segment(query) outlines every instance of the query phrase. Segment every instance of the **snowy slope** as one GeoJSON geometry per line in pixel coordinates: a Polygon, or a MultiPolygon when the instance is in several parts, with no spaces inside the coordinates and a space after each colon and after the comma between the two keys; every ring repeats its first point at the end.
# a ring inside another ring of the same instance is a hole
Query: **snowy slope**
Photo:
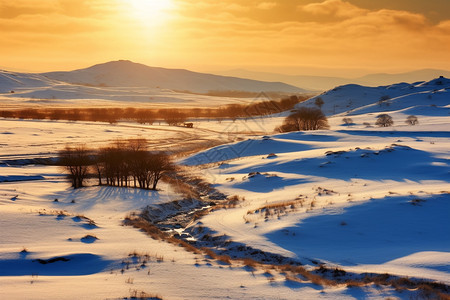
{"type": "MultiPolygon", "coordinates": [[[[352,131],[308,133],[277,135],[271,140],[263,140],[259,152],[249,147],[247,152],[240,152],[240,156],[206,169],[205,174],[225,193],[245,197],[246,201],[237,209],[216,212],[202,219],[202,226],[208,226],[212,231],[228,235],[233,241],[242,242],[261,250],[296,258],[306,263],[304,259],[313,259],[361,272],[385,272],[405,276],[415,276],[448,282],[450,257],[450,236],[446,228],[450,228],[448,213],[450,209],[449,185],[450,181],[448,149],[450,145],[449,117],[446,124],[435,126],[436,133],[420,130],[420,124],[415,132],[389,131],[376,132],[352,131]],[[263,206],[292,201],[296,202],[297,208],[290,211],[290,204],[280,212],[273,211],[268,218],[263,206]],[[266,156],[269,152],[277,149],[269,147],[271,142],[280,144],[282,138],[285,146],[275,151],[275,156],[266,156]]],[[[186,159],[186,163],[204,162],[205,157],[229,157],[249,141],[215,148],[186,159]]]]}
{"type": "MultiPolygon", "coordinates": [[[[305,102],[297,105],[297,107],[306,106],[315,106],[316,99],[320,97],[324,102],[322,109],[327,116],[344,113],[351,115],[355,115],[374,112],[388,112],[403,109],[411,109],[414,107],[421,107],[424,109],[431,107],[435,107],[442,108],[441,114],[448,115],[448,106],[450,103],[450,80],[446,78],[438,78],[427,82],[419,82],[411,84],[405,83],[400,83],[386,86],[374,87],[369,87],[351,84],[337,87],[322,94],[312,98],[305,102]]],[[[420,110],[418,110],[417,114],[420,114],[420,110]]]]}
{"type": "MultiPolygon", "coordinates": [[[[218,211],[202,219],[202,225],[219,234],[224,234],[234,241],[265,251],[291,257],[310,265],[312,260],[343,268],[348,271],[384,273],[423,278],[449,283],[450,247],[449,227],[450,196],[450,134],[449,95],[450,79],[440,78],[427,82],[408,84],[404,83],[375,88],[350,85],[340,87],[321,95],[325,103],[324,108],[329,115],[330,130],[288,133],[249,139],[205,150],[181,161],[190,166],[204,164],[204,176],[214,183],[222,192],[246,198],[240,206],[226,211],[218,211]],[[387,111],[395,119],[394,127],[384,128],[366,126],[366,122],[374,122],[376,115],[387,111]],[[408,126],[403,122],[409,114],[419,115],[420,125],[408,126]],[[343,106],[352,100],[351,107],[342,107],[334,116],[332,103],[343,106]],[[343,125],[341,119],[348,114],[355,122],[349,126],[343,125]],[[390,99],[380,105],[377,100],[387,94],[390,99]]],[[[305,104],[313,106],[315,98],[305,104]]]]}
{"type": "Polygon", "coordinates": [[[42,75],[37,74],[25,73],[12,72],[0,70],[0,93],[9,93],[17,88],[33,88],[44,87],[51,86],[57,82],[48,78],[42,75]]]}

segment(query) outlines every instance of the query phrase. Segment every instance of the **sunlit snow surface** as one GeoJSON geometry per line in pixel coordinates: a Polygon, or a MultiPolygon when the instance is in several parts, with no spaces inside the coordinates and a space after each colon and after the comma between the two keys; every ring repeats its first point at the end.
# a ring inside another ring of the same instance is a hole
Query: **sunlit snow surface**
{"type": "MultiPolygon", "coordinates": [[[[165,299],[373,299],[393,298],[409,299],[412,294],[387,288],[368,288],[324,287],[287,281],[279,273],[271,282],[263,271],[250,272],[242,267],[229,267],[162,242],[153,240],[134,228],[122,226],[122,220],[129,213],[150,204],[165,202],[181,198],[165,183],[155,192],[127,188],[91,187],[73,191],[59,167],[32,165],[26,159],[52,157],[67,144],[85,143],[92,147],[102,146],[118,138],[145,137],[154,141],[153,146],[168,149],[196,140],[223,139],[233,143],[212,148],[185,158],[178,158],[178,162],[189,165],[207,164],[200,168],[192,168],[192,174],[202,176],[224,193],[245,197],[245,201],[233,209],[219,210],[201,219],[204,227],[261,250],[282,254],[308,264],[314,259],[349,271],[385,273],[436,280],[450,284],[450,217],[449,174],[450,124],[448,90],[431,88],[432,99],[423,106],[423,91],[408,97],[407,106],[396,100],[387,108],[395,121],[394,127],[384,128],[372,127],[381,107],[364,102],[348,116],[344,113],[329,117],[331,130],[270,135],[282,121],[281,117],[218,122],[196,120],[194,130],[163,125],[145,126],[129,123],[113,125],[98,123],[9,120],[0,119],[0,291],[1,299],[114,299],[130,296],[130,289],[161,295],[165,299]],[[304,198],[303,205],[288,213],[265,218],[260,213],[249,213],[266,205],[304,198]],[[132,251],[164,256],[164,262],[151,261],[147,266],[124,265],[132,251]],[[403,122],[412,112],[418,116],[420,125],[408,126],[403,122]],[[342,117],[352,117],[354,125],[343,126],[342,117]]],[[[360,88],[345,87],[349,95],[360,88]]],[[[332,100],[323,96],[326,103],[332,100]]]]}

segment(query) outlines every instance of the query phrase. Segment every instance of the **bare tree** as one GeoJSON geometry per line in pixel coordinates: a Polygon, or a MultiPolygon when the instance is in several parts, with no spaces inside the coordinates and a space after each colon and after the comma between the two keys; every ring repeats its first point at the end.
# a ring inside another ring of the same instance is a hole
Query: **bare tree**
{"type": "Polygon", "coordinates": [[[327,129],[329,128],[328,121],[326,117],[320,109],[307,107],[301,107],[299,110],[290,115],[286,118],[281,126],[276,129],[280,132],[299,131],[305,131],[312,130],[327,129]]]}
{"type": "Polygon", "coordinates": [[[383,103],[390,99],[390,96],[388,95],[383,95],[383,97],[382,95],[378,101],[379,106],[382,106],[383,103]]]}
{"type": "Polygon", "coordinates": [[[88,150],[84,144],[80,146],[74,147],[66,146],[65,149],[59,152],[59,161],[62,166],[69,172],[69,177],[72,183],[72,187],[77,188],[83,187],[83,183],[86,178],[88,174],[89,166],[91,163],[90,154],[90,150],[88,150]]]}
{"type": "Polygon", "coordinates": [[[171,161],[169,156],[165,153],[163,152],[159,152],[161,153],[152,154],[149,156],[148,163],[149,169],[151,176],[152,181],[152,185],[151,189],[156,190],[159,181],[165,173],[170,171],[173,170],[173,165],[171,161]]]}
{"type": "Polygon", "coordinates": [[[418,119],[415,115],[411,115],[409,116],[408,116],[405,122],[406,124],[411,125],[415,125],[419,123],[418,119]]]}
{"type": "Polygon", "coordinates": [[[321,109],[324,103],[323,99],[321,97],[317,97],[319,98],[316,98],[314,103],[316,103],[314,104],[320,108],[318,109],[321,109]]]}
{"type": "Polygon", "coordinates": [[[377,125],[381,127],[388,127],[393,125],[394,123],[394,122],[391,116],[387,114],[381,114],[376,117],[377,118],[377,122],[376,120],[375,125],[377,125]]]}
{"type": "Polygon", "coordinates": [[[353,124],[353,120],[350,118],[343,118],[342,120],[344,123],[345,124],[348,126],[351,124],[353,124]]]}

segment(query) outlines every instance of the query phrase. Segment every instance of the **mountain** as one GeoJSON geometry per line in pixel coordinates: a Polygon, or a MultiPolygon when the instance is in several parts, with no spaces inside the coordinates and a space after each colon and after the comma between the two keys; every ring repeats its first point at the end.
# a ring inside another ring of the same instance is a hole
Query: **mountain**
{"type": "Polygon", "coordinates": [[[344,78],[340,77],[324,76],[296,75],[289,75],[276,73],[251,71],[242,69],[234,69],[236,70],[224,71],[220,74],[231,76],[236,76],[244,78],[254,79],[268,81],[272,81],[277,80],[296,86],[301,86],[309,90],[318,91],[322,91],[330,89],[337,86],[351,83],[366,84],[362,81],[352,81],[352,79],[344,78]]]}
{"type": "Polygon", "coordinates": [[[371,85],[387,85],[393,82],[407,82],[412,83],[418,81],[425,80],[429,80],[441,76],[450,77],[450,71],[441,70],[437,69],[425,69],[402,73],[392,74],[384,73],[370,74],[356,79],[362,82],[367,82],[371,85]]]}
{"type": "Polygon", "coordinates": [[[434,69],[426,69],[403,73],[391,74],[385,73],[369,74],[361,77],[353,78],[330,76],[291,75],[265,72],[258,72],[241,69],[226,71],[220,73],[224,75],[268,81],[278,80],[295,86],[300,86],[306,89],[313,90],[323,91],[331,89],[337,86],[348,84],[356,84],[376,87],[382,85],[387,85],[393,82],[406,82],[411,83],[422,80],[430,80],[439,76],[450,77],[450,71],[434,69]]]}
{"type": "Polygon", "coordinates": [[[435,111],[434,115],[449,115],[450,111],[449,107],[450,103],[450,79],[444,77],[440,77],[426,82],[418,82],[411,84],[405,83],[401,83],[384,86],[373,87],[351,84],[340,86],[319,95],[297,105],[297,108],[304,106],[315,106],[316,99],[320,97],[324,102],[322,110],[326,115],[346,114],[349,115],[407,110],[411,114],[416,114],[420,115],[423,112],[435,111]]]}
{"type": "Polygon", "coordinates": [[[178,69],[170,69],[155,67],[150,67],[142,64],[134,63],[130,61],[121,60],[94,65],[88,68],[65,72],[58,72],[42,73],[43,76],[55,80],[76,84],[99,86],[136,87],[141,87],[158,88],[199,93],[205,93],[211,91],[231,91],[264,92],[301,93],[306,91],[306,90],[280,82],[266,82],[255,80],[193,72],[188,70],[178,69]]]}

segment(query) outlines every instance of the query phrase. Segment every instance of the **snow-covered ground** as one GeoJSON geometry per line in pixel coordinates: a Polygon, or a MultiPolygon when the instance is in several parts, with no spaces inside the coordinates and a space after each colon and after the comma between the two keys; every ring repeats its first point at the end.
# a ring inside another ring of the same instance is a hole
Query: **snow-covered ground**
{"type": "Polygon", "coordinates": [[[58,83],[50,82],[49,85],[39,86],[32,85],[26,86],[19,86],[13,89],[5,91],[0,90],[0,99],[3,108],[14,109],[21,108],[25,106],[36,108],[45,108],[50,107],[54,108],[107,107],[161,108],[173,107],[182,108],[205,107],[216,107],[229,104],[240,104],[252,102],[254,99],[219,97],[212,97],[187,93],[177,92],[168,89],[137,87],[93,87],[63,83],[58,83]]]}
{"type": "MultiPolygon", "coordinates": [[[[144,126],[128,123],[113,125],[100,123],[9,120],[0,118],[0,185],[0,299],[114,299],[131,296],[135,290],[159,295],[164,299],[407,299],[418,296],[412,291],[396,292],[393,288],[370,286],[350,289],[343,285],[328,287],[287,280],[283,274],[254,270],[235,264],[229,266],[164,242],[153,240],[138,230],[121,224],[125,216],[150,204],[162,203],[182,198],[164,182],[156,192],[128,188],[94,187],[72,190],[58,167],[26,164],[25,158],[51,157],[67,143],[99,146],[118,138],[145,137],[158,149],[172,149],[183,144],[222,140],[233,143],[214,147],[185,158],[180,158],[179,163],[190,165],[191,174],[202,176],[222,192],[246,198],[237,207],[215,211],[201,219],[202,226],[251,247],[289,257],[308,265],[314,260],[357,273],[372,272],[419,278],[450,284],[450,168],[450,125],[448,89],[431,89],[423,93],[433,93],[439,101],[415,111],[420,123],[409,127],[403,122],[422,99],[423,92],[403,100],[393,97],[389,113],[395,122],[393,127],[381,128],[372,126],[381,107],[364,101],[350,113],[329,116],[330,130],[270,135],[283,117],[217,122],[198,121],[194,129],[154,125],[144,126]],[[342,117],[352,117],[353,125],[343,126],[342,117]],[[128,257],[131,252],[137,252],[139,257],[128,257]]],[[[335,100],[323,97],[325,104],[335,100]]]]}
{"type": "MultiPolygon", "coordinates": [[[[417,126],[415,132],[405,131],[326,131],[310,133],[294,133],[278,135],[268,139],[258,139],[241,142],[232,146],[220,146],[185,160],[186,163],[201,161],[210,157],[230,157],[239,152],[241,157],[207,169],[209,179],[217,184],[219,190],[246,198],[241,207],[231,210],[214,212],[202,220],[203,225],[215,231],[229,235],[235,242],[242,242],[262,250],[297,258],[303,261],[308,258],[342,266],[350,270],[384,272],[406,276],[416,276],[449,282],[450,246],[450,219],[449,158],[450,132],[430,133],[417,126]],[[297,209],[284,215],[275,212],[266,219],[265,205],[297,201],[297,209]],[[209,152],[226,152],[222,155],[209,152]],[[271,152],[277,156],[268,157],[271,152]]],[[[437,131],[446,131],[448,124],[437,131]]]]}

